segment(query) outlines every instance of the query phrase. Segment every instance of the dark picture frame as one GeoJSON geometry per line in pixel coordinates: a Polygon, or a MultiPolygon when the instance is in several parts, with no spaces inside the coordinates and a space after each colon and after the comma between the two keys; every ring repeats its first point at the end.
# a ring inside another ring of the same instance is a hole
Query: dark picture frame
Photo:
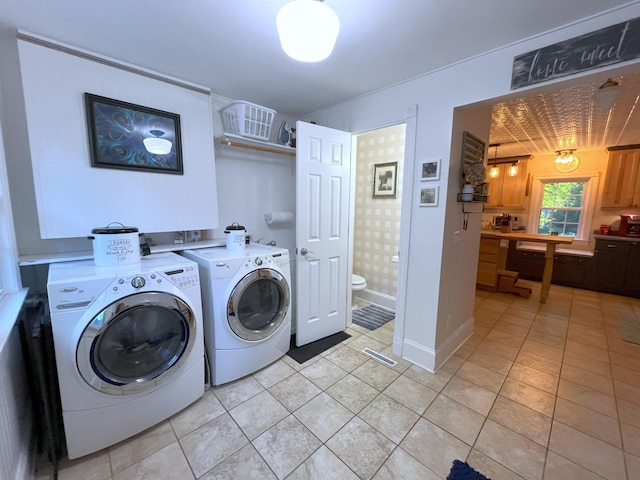
{"type": "Polygon", "coordinates": [[[373,198],[397,198],[397,174],[398,162],[387,162],[389,163],[374,164],[374,173],[373,198]]]}
{"type": "Polygon", "coordinates": [[[91,161],[92,167],[132,170],[184,175],[182,154],[180,120],[180,115],[92,94],[84,93],[91,161]],[[146,138],[167,140],[171,143],[169,153],[153,153],[146,148],[144,142],[146,138]]]}

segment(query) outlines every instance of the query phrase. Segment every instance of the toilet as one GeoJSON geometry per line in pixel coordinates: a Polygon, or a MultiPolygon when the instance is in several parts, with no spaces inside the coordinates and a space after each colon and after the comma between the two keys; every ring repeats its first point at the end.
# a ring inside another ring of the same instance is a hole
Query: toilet
{"type": "Polygon", "coordinates": [[[356,303],[356,297],[354,293],[357,291],[364,290],[367,286],[366,279],[361,276],[356,274],[352,274],[352,310],[356,310],[358,307],[356,303]]]}

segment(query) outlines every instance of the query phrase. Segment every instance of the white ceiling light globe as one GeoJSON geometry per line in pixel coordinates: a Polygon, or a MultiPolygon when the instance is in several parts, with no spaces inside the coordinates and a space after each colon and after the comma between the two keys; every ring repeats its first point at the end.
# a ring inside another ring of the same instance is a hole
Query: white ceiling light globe
{"type": "Polygon", "coordinates": [[[317,62],[325,59],[332,53],[340,28],[339,19],[336,12],[319,0],[295,0],[281,7],[276,18],[276,23],[282,47],[285,53],[293,59],[304,62],[317,62]]]}

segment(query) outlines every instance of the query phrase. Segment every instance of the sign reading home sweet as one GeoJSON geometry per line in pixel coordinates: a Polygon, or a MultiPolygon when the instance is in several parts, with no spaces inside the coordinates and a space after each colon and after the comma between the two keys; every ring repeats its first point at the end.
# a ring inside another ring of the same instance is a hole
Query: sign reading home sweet
{"type": "Polygon", "coordinates": [[[572,74],[578,72],[626,61],[640,57],[640,17],[630,20],[539,49],[515,57],[513,64],[511,90],[572,74]]]}

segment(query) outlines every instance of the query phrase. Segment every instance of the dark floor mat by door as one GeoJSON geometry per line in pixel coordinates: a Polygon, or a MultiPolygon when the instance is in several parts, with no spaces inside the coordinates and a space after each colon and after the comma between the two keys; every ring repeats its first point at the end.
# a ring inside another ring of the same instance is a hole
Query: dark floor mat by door
{"type": "Polygon", "coordinates": [[[311,343],[298,347],[295,346],[295,335],[291,337],[290,349],[287,353],[287,355],[301,364],[329,349],[350,337],[350,335],[344,332],[339,332],[311,343]]]}

